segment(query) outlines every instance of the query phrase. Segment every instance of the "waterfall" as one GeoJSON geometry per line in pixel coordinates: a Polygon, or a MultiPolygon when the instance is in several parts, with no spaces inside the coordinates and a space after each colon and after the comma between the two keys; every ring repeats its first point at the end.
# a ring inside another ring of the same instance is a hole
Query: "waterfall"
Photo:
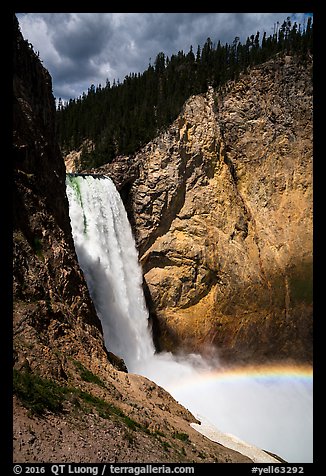
{"type": "Polygon", "coordinates": [[[274,461],[258,448],[264,448],[278,454],[289,462],[312,462],[312,381],[311,370],[283,367],[268,367],[251,371],[233,368],[223,372],[217,361],[206,362],[198,355],[189,355],[179,358],[167,352],[155,353],[142,286],[142,272],[139,265],[137,251],[128,218],[119,194],[111,180],[105,176],[68,175],[66,180],[69,210],[76,253],[102,326],[107,349],[123,358],[130,372],[142,374],[165,388],[203,422],[195,428],[215,441],[255,458],[255,462],[274,461]],[[245,443],[229,434],[231,433],[249,442],[245,443]]]}
{"type": "Polygon", "coordinates": [[[155,349],[149,324],[149,318],[142,287],[142,272],[139,264],[137,252],[129,221],[121,198],[110,177],[89,175],[67,175],[67,194],[69,202],[69,211],[75,248],[79,263],[84,273],[90,294],[103,327],[104,338],[107,349],[124,359],[129,371],[145,375],[158,383],[165,385],[174,381],[179,382],[180,376],[189,377],[199,372],[205,365],[199,355],[188,356],[187,360],[174,358],[171,353],[165,352],[155,356],[155,349]]]}
{"type": "Polygon", "coordinates": [[[155,351],[150,330],[148,324],[148,314],[142,290],[142,274],[138,261],[138,257],[131,229],[125,209],[118,192],[110,178],[99,176],[71,176],[67,175],[67,193],[75,247],[79,262],[86,278],[88,287],[98,315],[102,324],[105,342],[108,349],[124,359],[129,369],[136,369],[141,362],[147,361],[153,356],[155,351]]]}

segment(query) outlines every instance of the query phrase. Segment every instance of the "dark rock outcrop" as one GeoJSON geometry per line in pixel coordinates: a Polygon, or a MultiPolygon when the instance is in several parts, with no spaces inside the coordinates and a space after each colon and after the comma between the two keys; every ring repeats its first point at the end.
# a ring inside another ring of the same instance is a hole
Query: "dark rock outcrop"
{"type": "Polygon", "coordinates": [[[81,351],[91,359],[93,351],[105,355],[100,321],[97,316],[77,260],[72,239],[65,186],[65,166],[55,137],[55,106],[52,92],[51,77],[29,45],[22,37],[15,21],[16,33],[14,40],[14,74],[13,149],[14,171],[14,208],[13,213],[14,238],[13,258],[14,338],[16,366],[26,365],[26,358],[31,369],[37,368],[42,374],[56,375],[64,378],[62,356],[63,347],[71,356],[81,351]]]}

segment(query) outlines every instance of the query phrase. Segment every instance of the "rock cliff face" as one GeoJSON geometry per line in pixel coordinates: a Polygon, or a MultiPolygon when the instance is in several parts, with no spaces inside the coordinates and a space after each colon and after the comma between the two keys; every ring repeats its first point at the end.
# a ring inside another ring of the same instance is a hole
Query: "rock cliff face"
{"type": "Polygon", "coordinates": [[[197,420],[164,390],[145,378],[127,373],[122,361],[105,349],[100,322],[97,317],[75,254],[70,225],[65,187],[65,167],[55,139],[54,120],[54,101],[51,89],[51,78],[20,33],[17,20],[14,18],[14,100],[13,133],[14,187],[13,313],[14,381],[13,458],[15,462],[151,462],[203,462],[249,462],[248,458],[213,442],[202,436],[189,425],[197,420]]]}
{"type": "Polygon", "coordinates": [[[207,94],[191,97],[186,103],[181,114],[170,127],[133,157],[119,157],[112,163],[98,170],[109,174],[120,188],[134,229],[147,286],[149,307],[159,324],[159,342],[162,347],[170,349],[183,348],[203,351],[212,345],[218,348],[221,356],[230,359],[258,360],[284,358],[308,361],[312,359],[312,58],[304,64],[298,58],[287,56],[276,58],[241,75],[237,81],[227,83],[220,91],[211,88],[207,94]]]}
{"type": "Polygon", "coordinates": [[[54,375],[65,379],[62,349],[69,349],[68,354],[82,352],[85,358],[92,359],[93,353],[104,356],[100,322],[90,299],[84,279],[78,265],[71,234],[68,206],[65,190],[65,167],[55,137],[54,123],[55,107],[52,92],[50,76],[21,35],[17,33],[14,40],[14,103],[13,128],[14,189],[14,244],[13,257],[14,329],[15,360],[17,368],[23,366],[38,370],[44,375],[54,375]]]}

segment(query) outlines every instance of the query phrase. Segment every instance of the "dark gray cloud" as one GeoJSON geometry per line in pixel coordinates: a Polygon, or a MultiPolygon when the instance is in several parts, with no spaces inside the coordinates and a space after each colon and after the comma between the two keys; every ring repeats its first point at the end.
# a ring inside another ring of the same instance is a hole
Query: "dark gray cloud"
{"type": "Polygon", "coordinates": [[[106,79],[123,81],[124,77],[131,72],[143,72],[151,61],[153,63],[158,53],[162,51],[169,56],[181,50],[188,52],[191,44],[195,53],[198,45],[202,46],[209,36],[214,43],[220,40],[222,44],[232,42],[236,36],[240,36],[240,41],[244,42],[249,35],[265,31],[270,34],[277,22],[282,23],[289,15],[293,21],[303,24],[305,15],[301,13],[132,13],[27,13],[17,15],[24,37],[33,44],[34,50],[39,51],[41,59],[53,78],[54,97],[66,99],[79,96],[92,84],[105,84],[106,79]]]}

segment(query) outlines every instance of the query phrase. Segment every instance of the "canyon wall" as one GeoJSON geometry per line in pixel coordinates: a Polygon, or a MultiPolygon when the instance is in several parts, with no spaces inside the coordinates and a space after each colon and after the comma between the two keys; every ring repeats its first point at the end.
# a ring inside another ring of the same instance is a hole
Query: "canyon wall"
{"type": "Polygon", "coordinates": [[[132,157],[116,157],[114,162],[95,170],[111,176],[121,192],[133,227],[143,269],[148,304],[157,329],[156,338],[159,347],[175,351],[183,349],[205,352],[216,349],[225,360],[249,360],[292,359],[300,361],[312,361],[312,216],[313,212],[312,163],[313,154],[312,133],[312,58],[302,59],[290,56],[278,56],[264,64],[253,68],[217,91],[210,88],[208,93],[192,97],[186,102],[180,115],[170,127],[132,157]]]}
{"type": "Polygon", "coordinates": [[[65,185],[65,167],[55,136],[55,107],[52,91],[51,77],[23,37],[17,29],[14,39],[14,68],[13,87],[14,95],[13,118],[14,203],[13,214],[13,277],[14,357],[16,368],[28,368],[49,376],[66,379],[65,362],[69,356],[80,354],[79,359],[106,361],[101,326],[88,292],[84,278],[78,264],[72,239],[65,185]]]}
{"type": "Polygon", "coordinates": [[[55,108],[50,76],[29,44],[22,38],[17,20],[14,16],[13,61],[14,70],[13,141],[14,200],[13,213],[13,421],[13,461],[18,463],[53,462],[67,463],[122,462],[251,462],[248,457],[209,440],[190,426],[196,419],[190,412],[180,405],[163,389],[144,377],[128,373],[122,360],[108,351],[104,345],[102,330],[76,257],[71,231],[65,185],[65,166],[55,138],[55,108]]]}

